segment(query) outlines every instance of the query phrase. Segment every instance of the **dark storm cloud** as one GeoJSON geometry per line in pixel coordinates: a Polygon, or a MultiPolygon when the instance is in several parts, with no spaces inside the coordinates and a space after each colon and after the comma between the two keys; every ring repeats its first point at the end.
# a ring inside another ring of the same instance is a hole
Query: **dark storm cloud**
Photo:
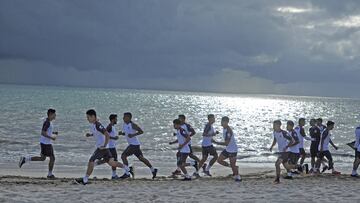
{"type": "Polygon", "coordinates": [[[44,84],[168,89],[206,91],[294,94],[323,95],[325,90],[331,86],[335,91],[326,95],[357,96],[352,94],[353,89],[360,84],[357,77],[360,73],[359,62],[359,33],[360,22],[358,1],[284,1],[240,1],[236,0],[222,1],[173,1],[161,0],[139,1],[97,1],[5,0],[0,2],[0,82],[30,84],[44,84]],[[217,81],[211,85],[208,81],[217,81]]]}

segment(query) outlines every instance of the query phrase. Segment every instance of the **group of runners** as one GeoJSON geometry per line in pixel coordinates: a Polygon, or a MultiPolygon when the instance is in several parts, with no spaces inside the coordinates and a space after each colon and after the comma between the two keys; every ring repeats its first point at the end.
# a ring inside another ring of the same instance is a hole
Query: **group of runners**
{"type": "MultiPolygon", "coordinates": [[[[335,176],[340,174],[334,167],[334,162],[329,147],[331,144],[337,151],[338,147],[331,141],[331,132],[334,128],[335,123],[328,120],[325,127],[321,118],[310,120],[309,136],[307,136],[304,127],[306,123],[305,118],[300,118],[296,127],[293,121],[287,121],[285,130],[281,129],[282,124],[280,120],[273,121],[273,141],[269,150],[271,151],[277,143],[278,149],[278,157],[275,163],[276,173],[276,177],[274,183],[280,183],[281,165],[286,169],[286,174],[285,179],[292,179],[293,174],[303,173],[318,174],[330,169],[335,176]],[[308,164],[304,164],[306,157],[306,151],[304,145],[305,140],[311,141],[310,149],[311,165],[310,171],[308,164]]],[[[177,154],[176,152],[177,168],[171,175],[172,177],[183,176],[183,180],[188,181],[195,177],[200,177],[200,170],[207,176],[212,176],[210,170],[216,162],[225,167],[231,168],[233,177],[235,181],[242,181],[237,164],[237,158],[238,148],[235,134],[229,124],[230,118],[225,116],[221,118],[221,122],[223,139],[220,141],[214,137],[221,133],[212,126],[216,120],[214,114],[209,114],[207,122],[202,133],[202,155],[201,159],[192,151],[192,138],[196,133],[193,127],[187,123],[185,115],[180,115],[172,121],[175,132],[176,139],[168,144],[177,144],[177,154]],[[214,144],[224,146],[224,149],[219,155],[214,144]],[[195,167],[195,171],[192,175],[188,174],[187,166],[195,167]],[[208,161],[209,155],[212,158],[208,161]]],[[[90,157],[84,177],[75,179],[78,184],[87,184],[95,166],[106,163],[112,168],[112,174],[111,179],[115,180],[131,178],[135,178],[135,171],[133,167],[129,165],[128,157],[134,155],[143,163],[148,167],[153,179],[156,178],[158,171],[142,153],[138,136],[144,133],[142,129],[132,121],[132,115],[129,111],[123,114],[123,122],[121,132],[116,130],[118,119],[116,114],[109,115],[109,123],[106,128],[100,123],[95,110],[91,109],[86,112],[87,120],[91,125],[90,132],[84,136],[94,138],[96,148],[94,152],[90,157]],[[121,161],[119,161],[117,151],[117,141],[121,135],[125,138],[128,144],[127,148],[121,153],[121,161]],[[121,168],[124,174],[118,177],[116,169],[121,168]]],[[[19,163],[20,168],[26,163],[33,161],[43,161],[49,156],[49,169],[47,178],[51,179],[55,178],[53,171],[55,160],[54,150],[52,144],[57,138],[58,132],[53,131],[52,121],[56,120],[56,113],[55,109],[48,109],[47,113],[47,117],[43,123],[40,138],[40,145],[41,149],[40,156],[21,156],[19,163]]],[[[355,151],[355,159],[353,165],[352,177],[358,177],[357,170],[360,163],[360,126],[355,129],[355,141],[349,144],[355,151]]]]}

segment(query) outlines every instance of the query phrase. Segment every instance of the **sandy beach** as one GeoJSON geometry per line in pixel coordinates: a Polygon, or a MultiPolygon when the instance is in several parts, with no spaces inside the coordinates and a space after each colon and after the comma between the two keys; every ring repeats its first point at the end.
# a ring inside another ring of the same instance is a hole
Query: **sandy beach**
{"type": "Polygon", "coordinates": [[[206,177],[187,182],[166,177],[160,177],[155,180],[142,178],[133,180],[117,181],[111,181],[108,179],[92,179],[90,184],[85,186],[74,183],[73,178],[59,178],[55,180],[48,180],[44,178],[17,176],[0,176],[0,202],[103,202],[107,201],[118,202],[331,202],[360,202],[360,196],[359,192],[360,184],[360,179],[354,179],[346,175],[335,176],[328,174],[321,175],[316,177],[308,175],[295,177],[293,180],[282,180],[281,184],[273,185],[273,171],[265,171],[262,173],[243,175],[243,181],[239,183],[234,182],[230,177],[206,177]]]}

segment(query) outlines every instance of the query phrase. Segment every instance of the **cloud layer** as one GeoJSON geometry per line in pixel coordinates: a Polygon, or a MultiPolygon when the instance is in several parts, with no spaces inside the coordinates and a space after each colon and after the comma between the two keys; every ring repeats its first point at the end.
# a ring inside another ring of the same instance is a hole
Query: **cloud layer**
{"type": "Polygon", "coordinates": [[[38,0],[32,1],[6,0],[0,2],[0,82],[7,83],[65,85],[85,86],[167,89],[240,93],[262,93],[360,97],[357,88],[360,84],[359,50],[360,20],[359,10],[360,1],[300,1],[227,1],[168,1],[162,0],[140,1],[66,1],[38,0]]]}

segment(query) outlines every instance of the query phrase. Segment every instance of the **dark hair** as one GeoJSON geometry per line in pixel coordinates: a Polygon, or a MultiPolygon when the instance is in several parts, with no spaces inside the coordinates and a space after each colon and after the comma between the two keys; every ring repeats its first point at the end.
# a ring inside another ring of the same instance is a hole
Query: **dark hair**
{"type": "Polygon", "coordinates": [[[330,126],[336,124],[332,121],[327,121],[327,126],[330,126]]]}
{"type": "Polygon", "coordinates": [[[51,113],[52,114],[56,113],[56,110],[54,109],[50,109],[52,108],[48,109],[47,113],[48,117],[51,113]]]}
{"type": "Polygon", "coordinates": [[[298,122],[305,121],[305,118],[299,118],[298,122]]]}
{"type": "Polygon", "coordinates": [[[275,124],[282,125],[282,124],[280,120],[276,120],[272,122],[274,123],[272,124],[275,124]]]}
{"type": "Polygon", "coordinates": [[[323,121],[323,119],[321,118],[319,118],[315,120],[317,120],[317,121],[322,123],[323,121]]]}
{"type": "Polygon", "coordinates": [[[173,124],[180,125],[181,125],[181,121],[179,119],[175,119],[174,121],[173,119],[173,124]]]}
{"type": "Polygon", "coordinates": [[[178,115],[178,118],[184,119],[185,120],[186,119],[185,115],[181,114],[182,115],[178,115]]]}
{"type": "Polygon", "coordinates": [[[215,114],[210,114],[206,117],[208,117],[208,119],[216,117],[213,115],[215,114]]]}
{"type": "Polygon", "coordinates": [[[315,123],[316,121],[316,119],[312,118],[311,120],[310,118],[310,123],[315,123]]]}
{"type": "Polygon", "coordinates": [[[110,121],[117,118],[117,115],[115,114],[111,114],[109,117],[109,119],[110,121]]]}
{"type": "Polygon", "coordinates": [[[95,116],[96,118],[97,114],[96,116],[96,111],[93,109],[91,109],[87,111],[86,114],[87,115],[91,116],[95,116]]]}
{"type": "Polygon", "coordinates": [[[294,126],[294,122],[292,121],[287,121],[287,125],[294,126]]]}
{"type": "Polygon", "coordinates": [[[125,112],[124,115],[124,117],[128,117],[132,118],[132,114],[129,112],[125,112]]]}
{"type": "Polygon", "coordinates": [[[225,122],[229,122],[230,118],[229,120],[229,117],[225,116],[223,117],[222,117],[221,121],[225,122]]]}

